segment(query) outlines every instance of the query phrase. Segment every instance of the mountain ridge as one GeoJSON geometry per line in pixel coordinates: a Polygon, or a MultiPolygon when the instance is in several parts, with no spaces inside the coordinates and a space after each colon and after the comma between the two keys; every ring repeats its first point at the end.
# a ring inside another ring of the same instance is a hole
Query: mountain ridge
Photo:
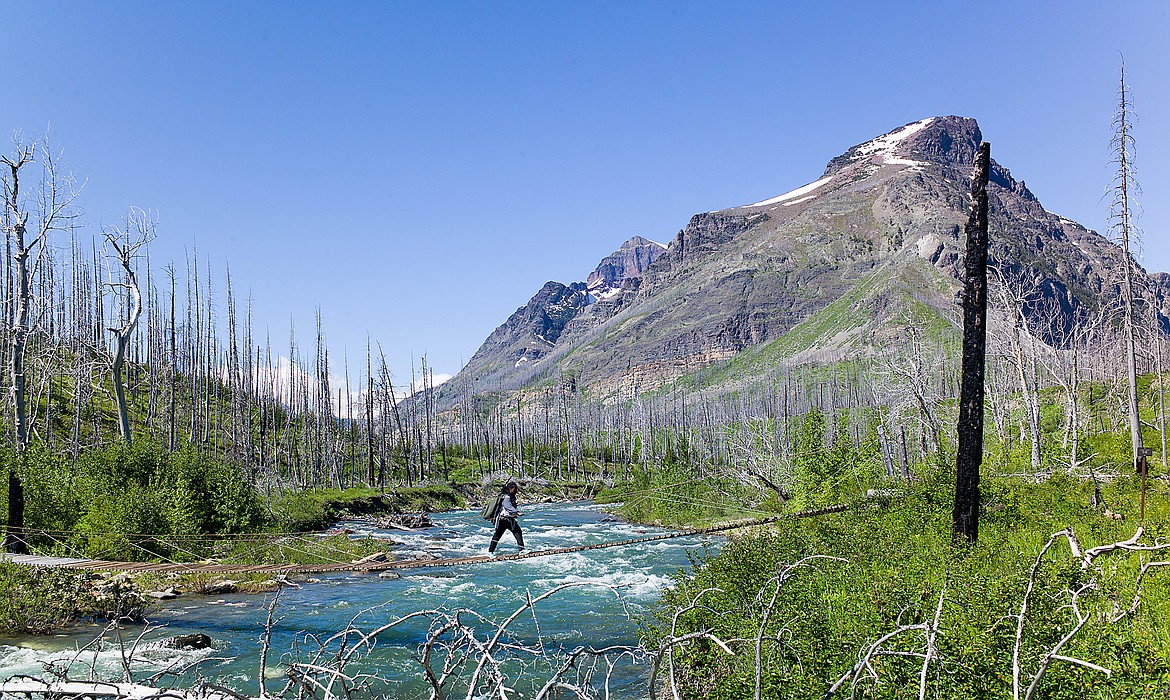
{"type": "MultiPolygon", "coordinates": [[[[625,246],[649,246],[650,240],[636,236],[603,261],[585,283],[550,283],[494,331],[443,393],[515,388],[565,375],[601,394],[650,389],[707,365],[777,341],[847,298],[849,319],[790,345],[787,357],[815,361],[817,346],[865,355],[895,338],[898,312],[912,300],[953,325],[962,262],[970,171],[982,134],[975,119],[950,115],[912,121],[831,158],[819,179],[783,194],[757,202],[694,215],[663,249],[633,260],[625,246]],[[621,271],[604,267],[615,255],[627,261],[634,274],[612,285],[621,271]]],[[[1004,276],[1040,290],[1027,314],[1037,316],[1041,300],[1057,309],[1048,320],[1067,330],[1086,313],[1117,298],[1121,252],[1098,233],[1044,209],[1033,193],[1004,166],[993,160],[990,190],[991,264],[1004,276]]],[[[1145,275],[1143,280],[1152,290],[1160,324],[1166,328],[1165,274],[1145,275]]]]}

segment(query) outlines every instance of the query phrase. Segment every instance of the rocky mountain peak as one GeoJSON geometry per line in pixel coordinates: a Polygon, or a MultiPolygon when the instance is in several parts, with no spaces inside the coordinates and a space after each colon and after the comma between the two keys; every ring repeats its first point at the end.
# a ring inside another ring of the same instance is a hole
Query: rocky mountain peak
{"type": "Polygon", "coordinates": [[[827,165],[823,176],[831,176],[851,166],[860,165],[919,165],[931,163],[947,166],[958,166],[969,167],[974,161],[974,156],[983,137],[975,119],[953,116],[932,117],[909,123],[869,141],[854,146],[841,155],[833,158],[827,165]]]}
{"type": "Polygon", "coordinates": [[[639,236],[633,236],[621,245],[619,249],[602,260],[598,266],[585,281],[590,293],[596,300],[605,300],[620,293],[629,281],[640,278],[647,268],[667,250],[666,246],[639,236]]]}
{"type": "Polygon", "coordinates": [[[665,247],[660,244],[640,236],[633,236],[622,244],[618,250],[623,250],[640,247],[640,246],[653,245],[659,247],[665,247]]]}

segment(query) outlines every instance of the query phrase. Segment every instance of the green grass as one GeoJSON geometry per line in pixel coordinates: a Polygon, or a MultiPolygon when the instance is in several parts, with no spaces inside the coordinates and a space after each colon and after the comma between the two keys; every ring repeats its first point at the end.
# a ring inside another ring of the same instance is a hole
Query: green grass
{"type": "MultiPolygon", "coordinates": [[[[784,361],[803,352],[832,345],[831,341],[841,333],[852,333],[873,323],[873,313],[868,305],[879,295],[897,293],[899,308],[907,309],[906,318],[920,328],[924,339],[949,349],[958,351],[959,332],[934,309],[919,299],[915,292],[931,288],[938,293],[946,292],[947,281],[934,270],[911,264],[899,269],[900,278],[890,278],[888,269],[880,268],[864,276],[844,294],[776,339],[747,349],[733,357],[678,380],[671,387],[697,388],[697,376],[701,373],[703,386],[727,386],[765,376],[782,366],[784,361]]],[[[865,340],[854,337],[847,342],[853,348],[865,340]]]]}
{"type": "MultiPolygon", "coordinates": [[[[1111,485],[1106,496],[1131,518],[1119,523],[1087,508],[1089,485],[1059,477],[1038,485],[1003,479],[986,481],[979,542],[973,548],[951,546],[950,495],[944,475],[935,475],[883,508],[869,507],[817,519],[789,521],[729,542],[719,556],[698,562],[693,572],[679,575],[677,587],[668,590],[648,629],[647,641],[653,648],[667,631],[673,614],[699,597],[703,605],[682,615],[676,634],[708,629],[731,644],[737,655],[730,658],[709,643],[688,645],[678,655],[685,697],[750,698],[754,687],[754,642],[781,567],[812,555],[830,555],[846,561],[820,560],[798,571],[780,588],[765,636],[781,640],[764,646],[764,698],[818,698],[857,661],[859,651],[896,627],[930,619],[942,594],[938,659],[929,675],[929,697],[956,698],[1011,697],[1011,657],[1017,614],[1033,562],[1050,535],[1071,526],[1083,548],[1127,539],[1136,532],[1136,489],[1132,478],[1111,485]]],[[[1170,577],[1166,568],[1146,576],[1137,613],[1116,623],[1106,622],[1118,607],[1129,607],[1142,556],[1118,554],[1100,558],[1100,570],[1081,571],[1062,539],[1044,559],[1026,620],[1022,659],[1026,675],[1035,672],[1044,651],[1050,649],[1072,624],[1066,590],[1095,581],[1096,589],[1087,590],[1080,601],[1091,621],[1062,653],[1108,668],[1111,676],[1063,661],[1054,662],[1038,689],[1041,698],[1163,698],[1170,689],[1170,577]]],[[[858,688],[861,697],[885,698],[916,697],[920,658],[885,656],[873,662],[878,679],[865,679],[858,688]]],[[[1163,488],[1148,499],[1146,543],[1170,535],[1170,508],[1163,488]]],[[[907,632],[887,645],[890,650],[915,653],[923,650],[921,632],[907,632]]],[[[1154,556],[1170,560],[1170,550],[1154,556]]],[[[840,696],[850,696],[848,683],[840,696]]]]}

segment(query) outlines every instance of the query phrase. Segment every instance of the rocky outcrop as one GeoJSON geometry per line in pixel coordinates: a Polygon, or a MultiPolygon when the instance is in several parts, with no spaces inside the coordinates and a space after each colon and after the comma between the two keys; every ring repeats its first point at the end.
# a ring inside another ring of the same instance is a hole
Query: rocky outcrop
{"type": "Polygon", "coordinates": [[[641,275],[667,251],[665,245],[634,235],[616,251],[602,260],[585,282],[575,282],[568,285],[550,280],[523,306],[518,309],[488,337],[468,363],[455,384],[439,393],[449,397],[470,381],[481,388],[494,384],[498,386],[510,375],[521,373],[529,366],[533,366],[556,347],[563,333],[575,327],[593,327],[607,319],[622,305],[624,296],[637,292],[641,275]],[[578,319],[589,306],[599,307],[586,319],[578,319]]]}
{"type": "Polygon", "coordinates": [[[503,367],[519,367],[526,363],[538,360],[554,347],[565,327],[584,306],[589,303],[589,295],[585,284],[579,282],[568,285],[549,280],[528,302],[514,313],[492,333],[468,363],[469,367],[479,367],[488,371],[503,367]]]}
{"type": "Polygon", "coordinates": [[[203,585],[199,590],[200,593],[207,595],[218,595],[229,594],[239,592],[239,584],[236,580],[223,579],[210,582],[203,585]]]}
{"type": "Polygon", "coordinates": [[[654,268],[651,273],[657,280],[673,271],[678,272],[716,252],[724,245],[754,225],[767,220],[767,214],[742,215],[719,212],[708,212],[694,215],[685,227],[672,240],[660,265],[654,268]]]}
{"type": "Polygon", "coordinates": [[[639,236],[634,236],[621,245],[620,249],[603,259],[597,267],[588,277],[586,281],[587,288],[595,298],[604,299],[622,290],[629,281],[640,278],[647,268],[667,250],[666,246],[639,236]]]}

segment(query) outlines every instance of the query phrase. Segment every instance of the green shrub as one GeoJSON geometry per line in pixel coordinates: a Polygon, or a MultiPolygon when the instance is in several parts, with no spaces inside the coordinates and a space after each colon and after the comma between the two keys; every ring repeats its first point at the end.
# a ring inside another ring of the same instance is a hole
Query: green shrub
{"type": "Polygon", "coordinates": [[[8,634],[48,634],[72,620],[77,612],[84,574],[65,570],[40,568],[0,560],[0,632],[8,634]]]}
{"type": "Polygon", "coordinates": [[[466,501],[461,493],[447,483],[415,487],[401,487],[383,492],[378,490],[359,488],[342,491],[335,489],[320,489],[304,491],[285,491],[272,498],[270,503],[272,527],[281,532],[321,531],[338,518],[348,514],[380,513],[433,512],[463,507],[466,501]]]}
{"type": "MultiPolygon", "coordinates": [[[[1037,486],[1004,479],[986,480],[979,543],[971,548],[951,545],[950,494],[944,472],[906,489],[906,495],[883,508],[868,506],[823,518],[785,521],[748,536],[730,540],[718,556],[703,561],[667,591],[648,628],[646,641],[653,649],[668,632],[674,615],[699,598],[701,604],[681,616],[677,635],[709,628],[723,640],[735,640],[736,657],[728,657],[711,644],[689,644],[675,653],[685,697],[750,698],[754,688],[754,644],[780,568],[814,554],[840,557],[847,561],[819,559],[792,573],[779,592],[768,623],[764,653],[764,696],[771,698],[819,697],[858,661],[858,652],[897,627],[928,621],[945,589],[936,662],[930,675],[930,697],[957,698],[1010,697],[1015,621],[1033,562],[1052,534],[1071,526],[1084,548],[1132,537],[1136,524],[1106,519],[1087,506],[1090,485],[1061,476],[1037,486]]],[[[1170,625],[1170,577],[1151,572],[1145,579],[1137,613],[1111,625],[1105,621],[1132,602],[1140,562],[1137,555],[1114,554],[1099,560],[1101,567],[1084,572],[1061,539],[1043,560],[1026,619],[1022,661],[1026,676],[1036,671],[1044,651],[1052,648],[1072,624],[1066,591],[1094,582],[1079,601],[1091,621],[1061,653],[1110,668],[1111,676],[1063,661],[1054,661],[1039,687],[1037,698],[1161,697],[1170,685],[1170,625]]],[[[866,679],[857,689],[864,698],[916,697],[921,658],[887,655],[874,660],[877,679],[866,679]]],[[[1147,542],[1164,535],[1170,507],[1162,496],[1147,501],[1147,542]]],[[[1123,512],[1133,513],[1136,497],[1132,484],[1121,482],[1108,488],[1106,496],[1123,512]]],[[[899,653],[921,653],[923,634],[916,630],[893,639],[885,648],[899,653]]],[[[848,682],[840,696],[850,696],[848,682]]]]}
{"type": "Polygon", "coordinates": [[[761,500],[759,493],[745,488],[739,481],[715,476],[704,476],[698,471],[684,464],[674,464],[651,470],[637,470],[625,481],[598,494],[597,501],[603,503],[622,503],[620,511],[625,518],[638,522],[650,522],[666,525],[687,526],[746,516],[759,513],[760,504],[752,505],[752,501],[761,500]]]}
{"type": "Polygon", "coordinates": [[[21,472],[26,498],[25,528],[44,532],[31,538],[31,543],[40,551],[62,554],[82,554],[96,558],[138,560],[155,557],[188,559],[202,553],[186,551],[190,548],[161,545],[152,536],[184,536],[255,531],[267,523],[259,498],[236,466],[186,448],[172,454],[149,440],[141,439],[131,446],[121,442],[83,453],[76,464],[66,455],[56,455],[34,443],[20,460],[7,449],[0,456],[6,467],[21,472]]]}

